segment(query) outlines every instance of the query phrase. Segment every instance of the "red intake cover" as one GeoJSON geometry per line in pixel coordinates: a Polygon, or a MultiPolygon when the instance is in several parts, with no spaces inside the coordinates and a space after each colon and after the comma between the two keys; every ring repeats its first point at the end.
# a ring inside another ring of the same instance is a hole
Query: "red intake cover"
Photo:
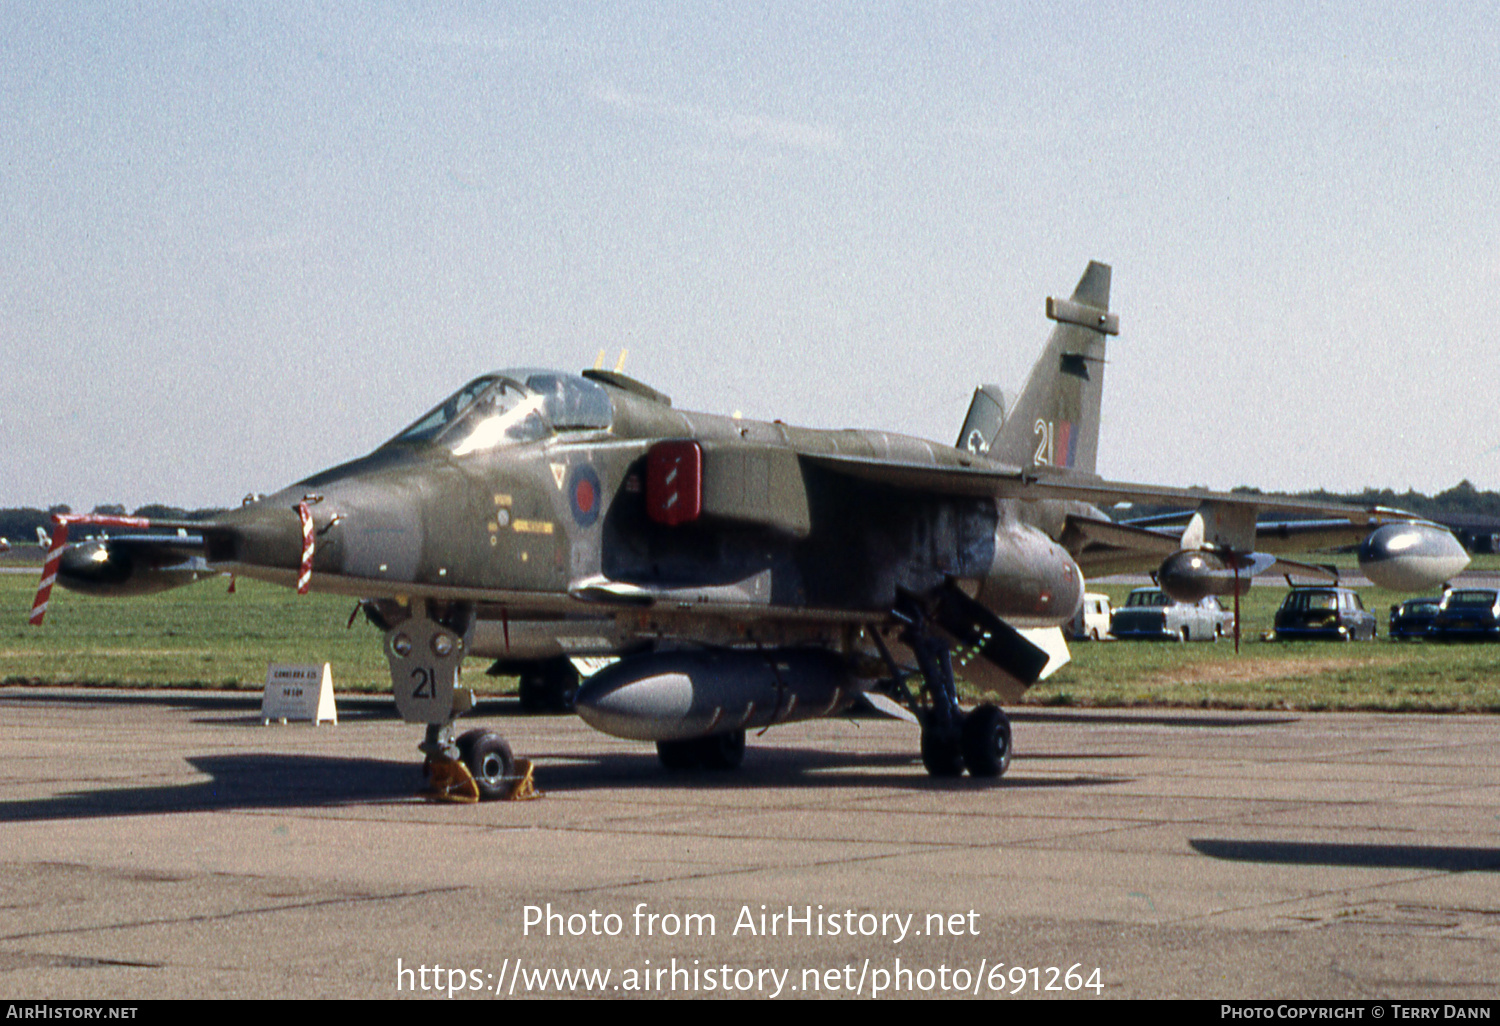
{"type": "Polygon", "coordinates": [[[663,525],[672,526],[697,520],[702,510],[702,451],[697,442],[690,440],[674,440],[657,443],[648,452],[646,483],[646,499],[648,513],[652,520],[663,525]]]}

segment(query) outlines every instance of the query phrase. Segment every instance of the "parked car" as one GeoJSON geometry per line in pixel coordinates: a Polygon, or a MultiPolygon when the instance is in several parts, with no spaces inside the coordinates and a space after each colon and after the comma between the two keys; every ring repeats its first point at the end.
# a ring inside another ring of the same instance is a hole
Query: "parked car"
{"type": "Polygon", "coordinates": [[[1124,607],[1115,610],[1111,619],[1110,633],[1120,640],[1162,639],[1180,641],[1213,641],[1233,630],[1233,613],[1225,611],[1216,598],[1209,596],[1196,603],[1176,602],[1158,588],[1138,588],[1131,592],[1124,607]]]}
{"type": "Polygon", "coordinates": [[[1112,609],[1108,596],[1101,593],[1085,593],[1082,605],[1069,626],[1069,635],[1074,640],[1088,640],[1099,641],[1110,637],[1112,609]]]}
{"type": "Polygon", "coordinates": [[[1388,628],[1388,637],[1394,641],[1425,638],[1437,613],[1442,597],[1422,597],[1409,599],[1391,607],[1388,628]]]}
{"type": "Polygon", "coordinates": [[[1456,589],[1445,595],[1433,619],[1428,637],[1435,640],[1500,640],[1500,592],[1495,589],[1456,589]]]}
{"type": "Polygon", "coordinates": [[[1375,616],[1366,610],[1358,594],[1351,589],[1340,586],[1296,587],[1287,595],[1275,616],[1273,636],[1280,640],[1322,639],[1327,640],[1373,640],[1376,635],[1375,616]]]}

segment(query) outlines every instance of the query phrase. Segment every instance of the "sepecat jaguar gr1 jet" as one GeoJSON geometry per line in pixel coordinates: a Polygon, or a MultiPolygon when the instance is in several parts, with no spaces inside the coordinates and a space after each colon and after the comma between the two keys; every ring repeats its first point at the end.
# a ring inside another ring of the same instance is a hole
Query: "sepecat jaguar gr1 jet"
{"type": "Polygon", "coordinates": [[[1177,598],[1234,593],[1277,565],[1276,545],[1310,548],[1308,539],[1258,526],[1264,515],[1300,517],[1322,543],[1362,541],[1360,565],[1375,583],[1407,589],[1431,586],[1460,572],[1468,558],[1449,532],[1396,511],[1103,481],[1095,472],[1106,342],[1119,328],[1109,307],[1110,267],[1091,262],[1069,299],[1047,299],[1046,312],[1056,327],[1010,408],[994,386],[977,389],[955,446],[875,430],[815,430],[676,409],[666,394],[615,371],[507,370],[476,377],[374,451],[201,523],[60,517],[32,620],[40,623],[52,581],[91,594],[133,596],[222,572],[355,597],[382,636],[397,707],[406,721],[424,725],[428,766],[472,777],[482,797],[501,796],[514,776],[507,742],[486,729],[457,733],[455,723],[474,703],[459,677],[466,656],[494,660],[494,672],[519,675],[524,704],[572,704],[592,727],[654,744],[667,768],[734,768],[742,758],[748,729],[843,713],[862,702],[920,723],[920,757],[931,775],[996,778],[1011,760],[1011,726],[1001,707],[1067,658],[1059,627],[1079,610],[1086,574],[1150,568],[1177,598]],[[1176,506],[1190,513],[1186,527],[1116,524],[1097,505],[1124,501],[1176,506]],[[137,532],[67,546],[68,526],[86,520],[137,532]],[[996,699],[965,711],[955,686],[955,674],[996,699]],[[613,658],[581,683],[573,659],[613,658]]]}

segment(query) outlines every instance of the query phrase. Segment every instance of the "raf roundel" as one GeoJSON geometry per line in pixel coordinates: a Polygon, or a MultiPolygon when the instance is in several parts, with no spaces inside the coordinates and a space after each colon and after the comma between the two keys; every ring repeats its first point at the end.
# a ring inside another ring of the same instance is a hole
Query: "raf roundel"
{"type": "Polygon", "coordinates": [[[587,465],[581,465],[574,468],[569,476],[567,487],[572,515],[576,523],[582,527],[588,527],[594,524],[598,517],[601,500],[601,488],[598,476],[592,467],[587,465]]]}

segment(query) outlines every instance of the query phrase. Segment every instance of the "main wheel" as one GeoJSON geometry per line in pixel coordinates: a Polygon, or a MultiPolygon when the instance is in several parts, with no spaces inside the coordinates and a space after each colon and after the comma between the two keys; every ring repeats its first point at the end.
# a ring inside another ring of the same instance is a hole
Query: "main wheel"
{"type": "Polygon", "coordinates": [[[685,771],[697,768],[701,762],[697,744],[697,739],[690,740],[660,741],[656,743],[659,760],[664,768],[670,771],[685,771]]]}
{"type": "Polygon", "coordinates": [[[746,746],[745,731],[739,730],[705,737],[682,740],[657,742],[658,757],[664,768],[673,771],[704,769],[712,771],[723,771],[737,769],[742,763],[746,746]]]}
{"type": "Polygon", "coordinates": [[[932,777],[947,778],[962,776],[964,768],[964,759],[959,732],[936,722],[936,718],[930,713],[924,718],[921,735],[921,755],[924,766],[932,777]]]}
{"type": "Polygon", "coordinates": [[[518,692],[521,708],[528,712],[567,712],[572,710],[574,700],[579,684],[579,673],[567,658],[558,658],[536,665],[521,674],[519,680],[518,692]]]}
{"type": "Polygon", "coordinates": [[[1011,728],[1008,718],[1000,708],[988,703],[979,706],[966,715],[962,724],[961,739],[962,759],[971,776],[978,778],[997,778],[1005,773],[1011,761],[1011,728]]]}
{"type": "Polygon", "coordinates": [[[702,767],[709,770],[722,771],[737,769],[743,762],[746,746],[746,736],[743,729],[731,732],[709,736],[694,742],[698,748],[699,762],[702,767]]]}
{"type": "Polygon", "coordinates": [[[482,800],[491,800],[504,797],[514,778],[514,757],[507,743],[499,734],[483,729],[476,729],[461,736],[456,743],[462,760],[476,782],[482,800]]]}

